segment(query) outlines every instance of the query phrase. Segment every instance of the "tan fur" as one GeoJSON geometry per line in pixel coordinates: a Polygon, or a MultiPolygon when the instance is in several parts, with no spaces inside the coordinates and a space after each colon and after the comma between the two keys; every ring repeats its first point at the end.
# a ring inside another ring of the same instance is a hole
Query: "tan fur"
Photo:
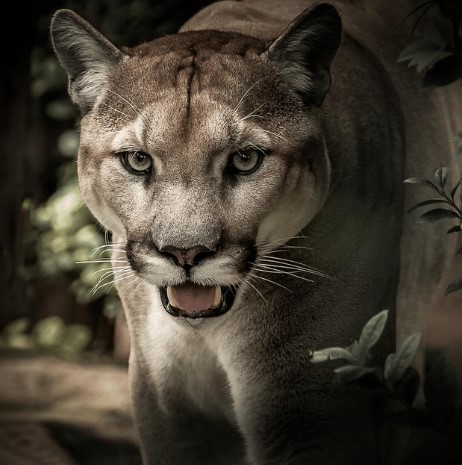
{"type": "MultiPolygon", "coordinates": [[[[448,162],[453,134],[462,126],[462,103],[449,88],[421,94],[414,72],[395,62],[400,51],[412,38],[403,30],[391,33],[413,5],[402,2],[392,9],[386,1],[333,1],[341,14],[344,31],[341,45],[331,64],[337,46],[338,16],[323,5],[303,13],[312,1],[220,1],[204,9],[184,25],[181,34],[161,38],[119,55],[108,43],[68,11],[56,14],[52,28],[57,53],[71,77],[71,94],[83,112],[79,158],[79,181],[86,204],[126,251],[114,251],[115,263],[134,270],[129,282],[123,279],[124,271],[115,272],[131,336],[130,371],[134,412],[146,465],[239,465],[372,464],[376,453],[370,405],[361,390],[333,387],[331,368],[310,363],[309,349],[347,345],[371,316],[385,308],[398,313],[398,339],[423,327],[425,314],[433,308],[449,276],[455,243],[452,237],[443,246],[439,229],[421,228],[403,210],[417,201],[420,192],[402,186],[407,176],[424,176],[448,162]],[[183,283],[186,279],[205,285],[238,286],[236,301],[225,315],[191,321],[173,317],[164,310],[158,288],[183,283]],[[88,56],[77,67],[63,31],[70,24],[84,29],[82,44],[90,45],[93,59],[102,50],[108,54],[103,66],[108,80],[89,83],[88,56]],[[257,171],[247,176],[231,176],[227,170],[231,154],[250,145],[270,150],[257,171]],[[186,250],[200,245],[216,253],[187,272],[160,252],[168,246],[186,250]],[[152,156],[152,172],[147,176],[132,175],[122,164],[116,153],[138,149],[152,156]],[[79,86],[88,85],[90,90],[79,100],[79,86]],[[334,81],[330,88],[329,65],[334,81]]],[[[389,325],[378,349],[378,359],[395,348],[395,330],[389,325]]],[[[451,166],[454,177],[460,174],[451,166]]]]}

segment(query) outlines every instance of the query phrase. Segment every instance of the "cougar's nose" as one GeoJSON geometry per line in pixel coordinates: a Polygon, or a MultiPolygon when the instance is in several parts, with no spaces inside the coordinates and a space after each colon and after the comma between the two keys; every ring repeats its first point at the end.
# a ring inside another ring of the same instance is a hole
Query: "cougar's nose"
{"type": "Polygon", "coordinates": [[[158,249],[160,253],[172,259],[174,263],[178,266],[182,267],[187,270],[197,265],[204,259],[215,254],[215,250],[212,250],[205,246],[197,246],[189,248],[179,248],[168,245],[158,249]]]}

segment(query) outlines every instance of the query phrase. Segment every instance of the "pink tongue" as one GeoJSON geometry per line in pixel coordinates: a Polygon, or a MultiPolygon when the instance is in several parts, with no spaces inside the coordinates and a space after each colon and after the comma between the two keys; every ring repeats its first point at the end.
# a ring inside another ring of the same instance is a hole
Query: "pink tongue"
{"type": "Polygon", "coordinates": [[[173,286],[168,289],[170,304],[177,308],[180,308],[188,312],[194,313],[206,310],[214,306],[217,288],[214,286],[203,286],[188,282],[178,286],[173,286]]]}

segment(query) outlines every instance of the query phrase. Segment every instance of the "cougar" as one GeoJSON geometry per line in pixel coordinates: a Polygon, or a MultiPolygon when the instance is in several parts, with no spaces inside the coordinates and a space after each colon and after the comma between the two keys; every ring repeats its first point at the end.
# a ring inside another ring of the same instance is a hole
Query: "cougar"
{"type": "MultiPolygon", "coordinates": [[[[419,226],[402,210],[416,200],[416,189],[404,190],[403,180],[447,163],[454,134],[462,127],[462,103],[451,87],[422,94],[415,72],[396,62],[399,53],[412,39],[405,26],[396,27],[413,8],[411,0],[389,8],[387,0],[336,1],[331,4],[304,1],[246,0],[214,2],[187,21],[178,34],[168,35],[131,48],[117,47],[72,10],[58,10],[50,26],[55,51],[69,78],[69,96],[82,112],[78,172],[82,197],[100,224],[112,233],[114,270],[129,329],[131,345],[129,372],[134,419],[145,465],[283,465],[375,463],[377,441],[369,399],[358,387],[332,384],[332,366],[310,363],[310,350],[350,344],[370,317],[386,308],[398,322],[397,339],[423,328],[424,314],[435,305],[449,274],[456,238],[443,242],[439,230],[419,226]]],[[[376,353],[378,360],[395,348],[396,330],[390,322],[376,353]]]]}

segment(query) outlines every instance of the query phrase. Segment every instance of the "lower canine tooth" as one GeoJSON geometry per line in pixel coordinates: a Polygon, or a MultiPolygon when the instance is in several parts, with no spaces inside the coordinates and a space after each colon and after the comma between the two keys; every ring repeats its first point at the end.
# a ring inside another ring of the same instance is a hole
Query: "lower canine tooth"
{"type": "Polygon", "coordinates": [[[168,286],[167,289],[167,297],[169,302],[171,306],[175,307],[179,307],[178,306],[173,296],[173,294],[170,286],[168,286]]]}
{"type": "Polygon", "coordinates": [[[220,285],[215,287],[215,292],[214,299],[212,307],[217,308],[220,306],[221,306],[222,297],[222,293],[220,285]]]}

